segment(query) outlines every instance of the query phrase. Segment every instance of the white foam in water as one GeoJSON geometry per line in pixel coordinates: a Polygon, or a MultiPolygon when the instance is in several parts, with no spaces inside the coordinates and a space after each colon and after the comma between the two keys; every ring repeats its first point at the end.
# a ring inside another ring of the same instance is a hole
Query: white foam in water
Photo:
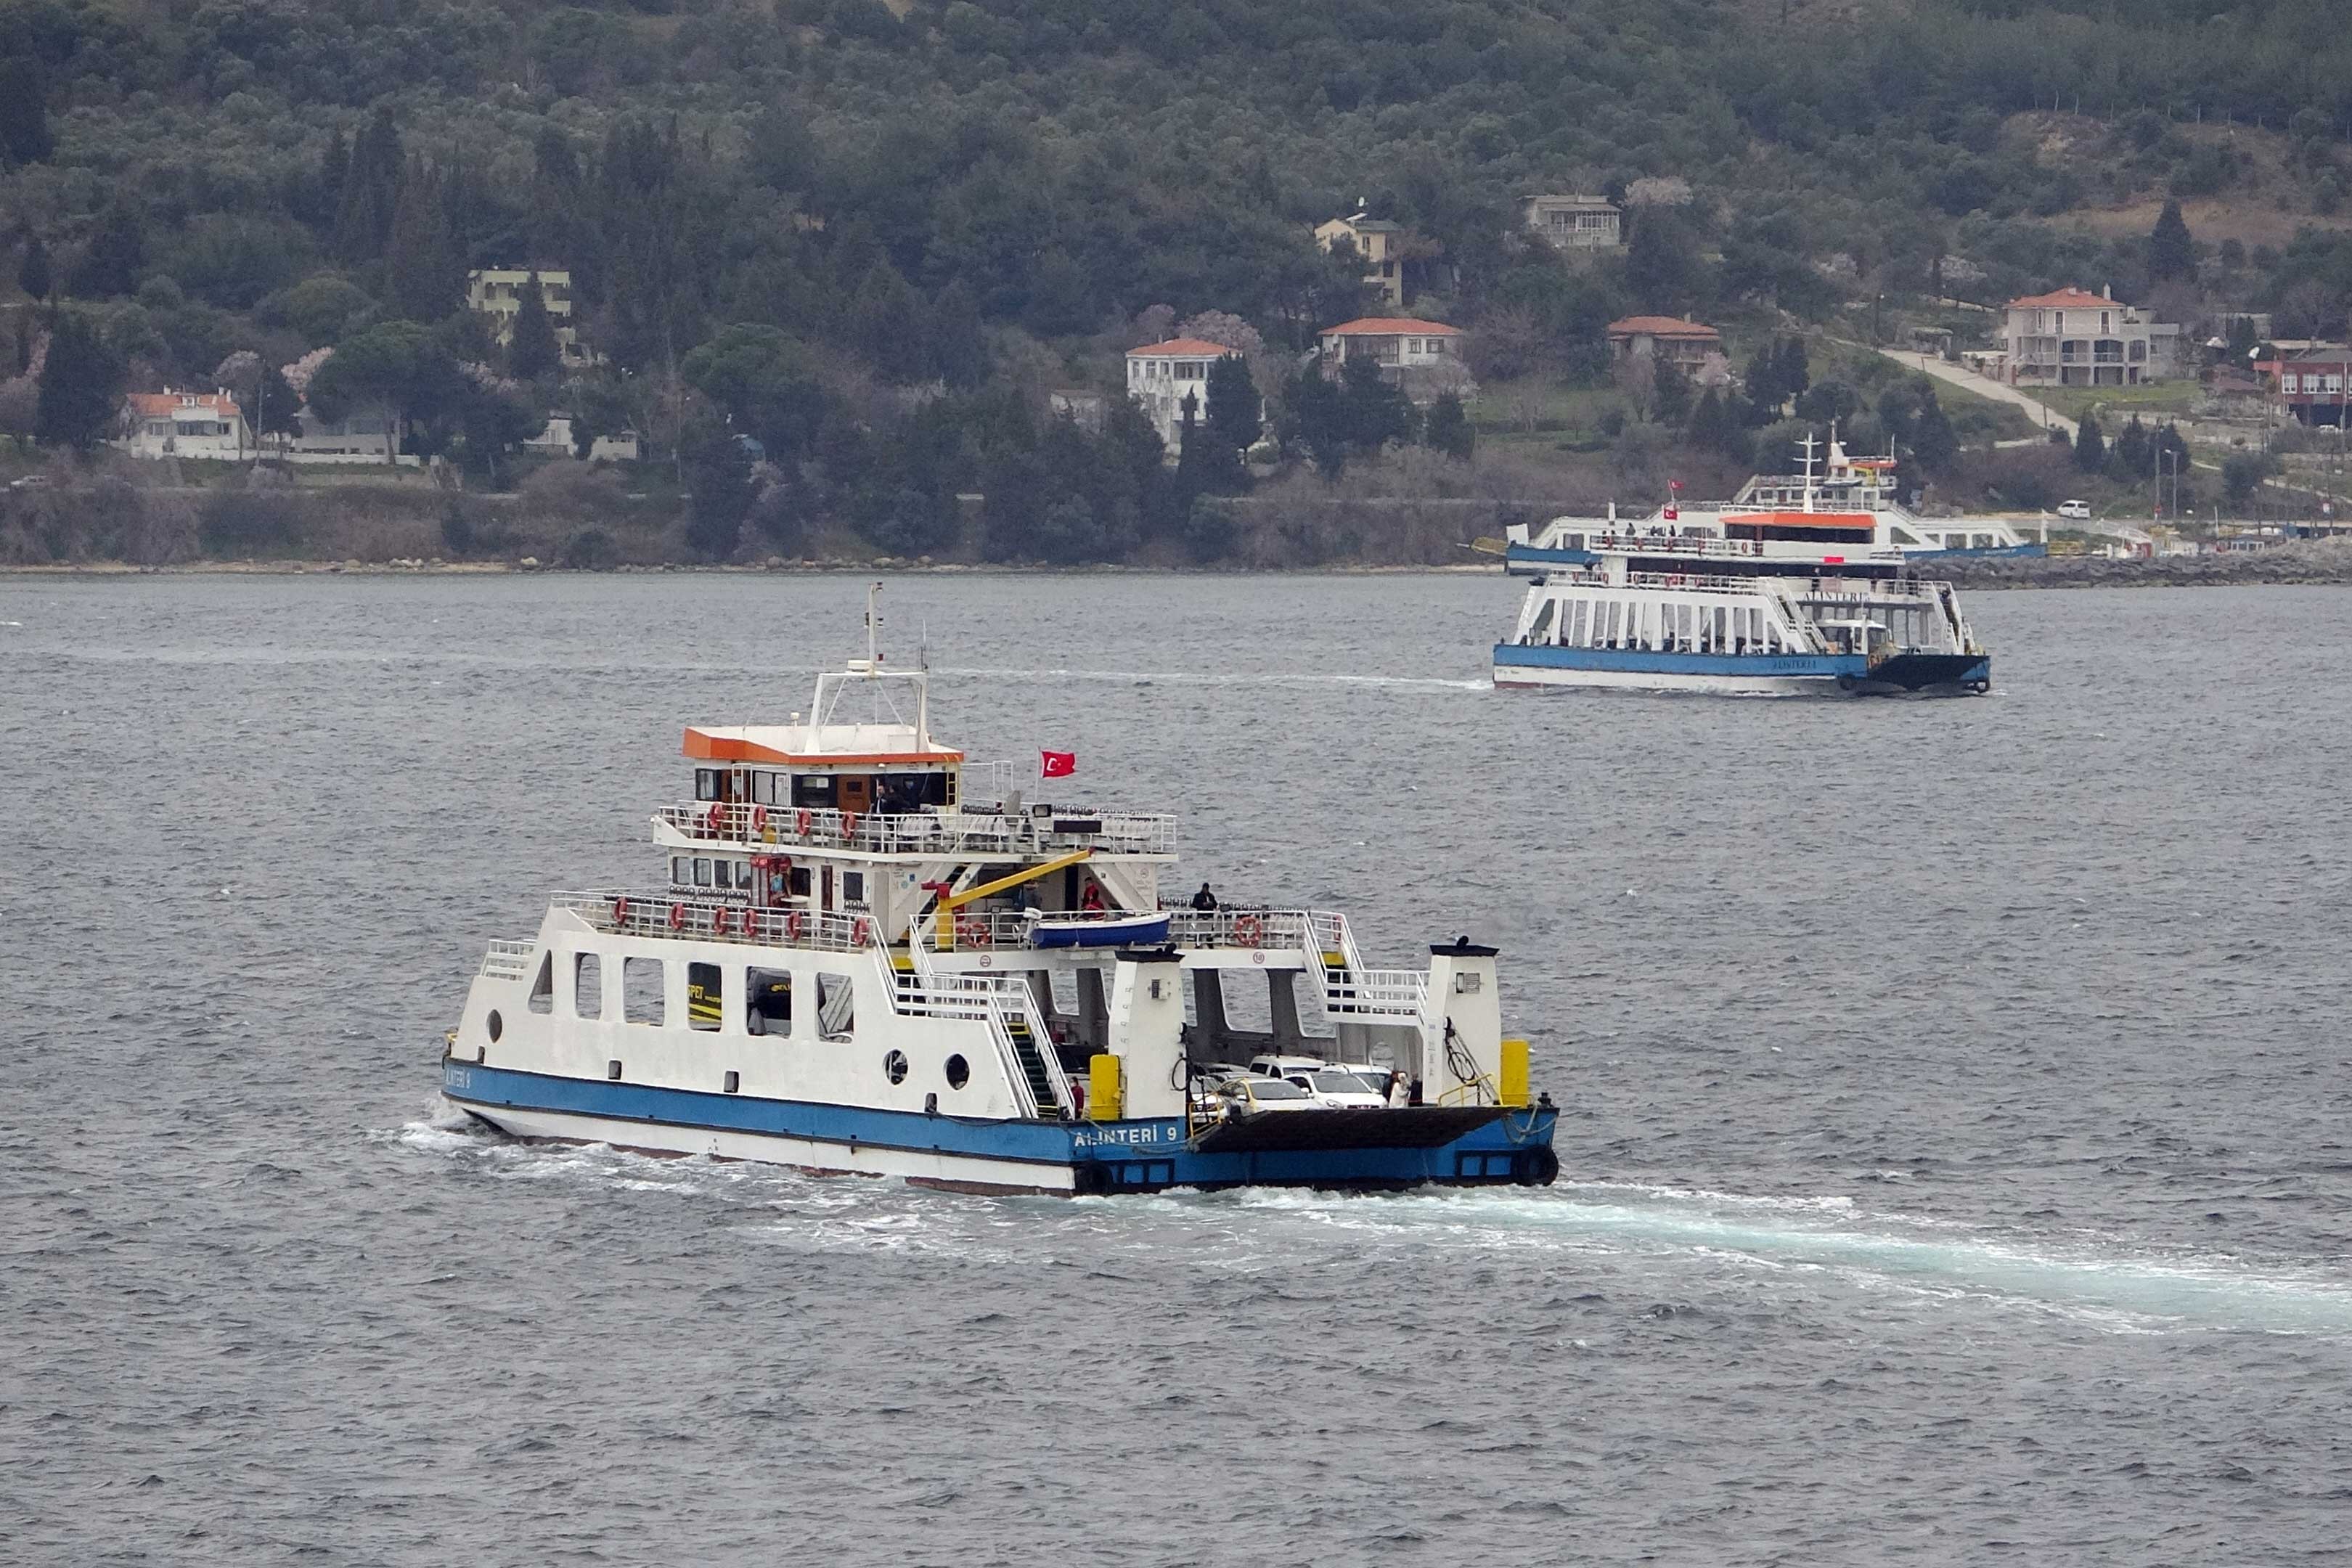
{"type": "Polygon", "coordinates": [[[1484,678],[1465,679],[1274,671],[1241,673],[1193,672],[1153,672],[1060,668],[938,668],[933,675],[1001,680],[1080,680],[1121,682],[1168,682],[1196,686],[1283,686],[1339,684],[1431,689],[1492,690],[1491,680],[1484,678]]]}
{"type": "Polygon", "coordinates": [[[1423,1226],[1475,1233],[1480,1241],[1502,1244],[1546,1237],[1574,1245],[1594,1244],[1762,1268],[1831,1271],[1863,1285],[1895,1285],[1949,1298],[1987,1298],[2042,1305],[2103,1327],[2126,1331],[2189,1328],[2333,1334],[2352,1331],[2352,1283],[2250,1268],[2227,1258],[2163,1258],[2094,1252],[2050,1241],[1909,1236],[1889,1227],[1907,1223],[1889,1216],[1853,1215],[1850,1198],[1768,1197],[1636,1186],[1585,1185],[1550,1191],[1451,1193],[1354,1204],[1350,1220],[1378,1228],[1423,1226]],[[1635,1193],[1647,1202],[1608,1202],[1594,1194],[1635,1193]],[[1873,1229],[1835,1223],[1850,1216],[1873,1229]],[[1822,1224],[1802,1223],[1807,1214],[1822,1215],[1822,1224]]]}

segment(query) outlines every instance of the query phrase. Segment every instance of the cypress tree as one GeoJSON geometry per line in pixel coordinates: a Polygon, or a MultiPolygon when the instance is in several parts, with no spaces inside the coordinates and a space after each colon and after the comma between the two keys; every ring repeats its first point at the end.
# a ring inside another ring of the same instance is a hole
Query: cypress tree
{"type": "Polygon", "coordinates": [[[385,297],[396,317],[429,324],[449,315],[458,298],[459,285],[454,246],[436,177],[421,158],[413,161],[401,180],[384,257],[386,268],[385,297]]]}
{"type": "Polygon", "coordinates": [[[2177,200],[2167,200],[2147,241],[2149,277],[2156,281],[2194,281],[2197,269],[2193,239],[2177,200]]]}
{"type": "MultiPolygon", "coordinates": [[[[1441,394],[1431,405],[1424,428],[1424,445],[1457,460],[1467,461],[1475,450],[1475,432],[1458,396],[1450,391],[1441,394]]],[[[1712,400],[1715,395],[1710,391],[1706,395],[1712,400]]]]}
{"type": "Polygon", "coordinates": [[[1210,368],[1206,381],[1206,416],[1208,427],[1221,448],[1237,456],[1256,443],[1262,432],[1261,402],[1244,359],[1237,353],[1220,358],[1210,368]]]}
{"type": "Polygon", "coordinates": [[[561,348],[551,312],[546,307],[540,275],[534,270],[529,275],[513,326],[508,352],[509,373],[519,380],[534,381],[553,372],[561,364],[561,348]]]}
{"type": "Polygon", "coordinates": [[[28,297],[37,301],[47,300],[52,292],[53,283],[50,262],[46,245],[37,233],[28,237],[17,277],[19,286],[28,297]]]}
{"type": "Polygon", "coordinates": [[[1932,388],[1923,388],[1917,411],[1910,431],[1910,444],[1915,461],[1925,474],[1948,475],[1958,459],[1959,446],[1957,435],[1932,388]]]}
{"type": "Polygon", "coordinates": [[[1802,338],[1793,336],[1781,340],[1775,356],[1776,384],[1780,399],[1801,397],[1811,385],[1808,357],[1802,338]]]}
{"type": "Polygon", "coordinates": [[[2095,474],[2103,471],[2105,462],[2105,445],[2101,429],[2095,415],[2086,412],[2081,419],[2074,449],[2074,467],[2086,473],[2095,474]]]}
{"type": "Polygon", "coordinates": [[[45,162],[55,150],[46,103],[46,84],[38,61],[26,54],[0,62],[0,158],[12,164],[45,162]]]}
{"type": "Polygon", "coordinates": [[[339,258],[354,263],[372,262],[383,258],[389,237],[403,168],[400,138],[389,117],[379,113],[361,133],[351,149],[336,207],[332,247],[339,258]]]}
{"type": "Polygon", "coordinates": [[[125,371],[121,361],[106,343],[88,318],[78,310],[61,313],[54,324],[37,394],[34,436],[44,446],[65,446],[84,453],[104,441],[113,432],[121,409],[125,371]]]}

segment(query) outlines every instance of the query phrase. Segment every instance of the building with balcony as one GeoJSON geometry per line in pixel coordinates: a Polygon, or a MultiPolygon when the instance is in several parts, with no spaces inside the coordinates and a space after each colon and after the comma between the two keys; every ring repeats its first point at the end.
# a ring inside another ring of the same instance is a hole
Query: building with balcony
{"type": "Polygon", "coordinates": [[[224,389],[205,394],[168,389],[159,394],[130,393],[121,412],[121,435],[110,443],[118,449],[142,458],[180,458],[240,460],[255,456],[254,437],[235,398],[224,389]]]}
{"type": "Polygon", "coordinates": [[[1542,195],[1527,197],[1524,206],[1524,226],[1556,248],[1563,250],[1610,248],[1622,244],[1622,211],[1616,205],[1601,196],[1575,195],[1542,195]]]}
{"type": "Polygon", "coordinates": [[[493,319],[496,340],[502,347],[509,343],[525,289],[535,277],[552,323],[563,363],[568,367],[586,365],[593,358],[582,344],[571,319],[573,310],[571,275],[567,269],[536,269],[482,268],[468,272],[467,308],[493,319]]]}
{"type": "Polygon", "coordinates": [[[1645,315],[1626,318],[1610,323],[1606,331],[1613,359],[1656,358],[1674,364],[1694,374],[1711,361],[1725,358],[1720,332],[1711,326],[1666,316],[1645,315]]]}
{"type": "Polygon", "coordinates": [[[1370,217],[1360,210],[1349,217],[1329,219],[1313,230],[1318,247],[1328,254],[1342,237],[1349,239],[1366,267],[1363,281],[1377,289],[1383,303],[1401,308],[1405,302],[1403,262],[1399,251],[1404,231],[1400,224],[1370,217]]]}
{"type": "Polygon", "coordinates": [[[2003,338],[2005,379],[2012,385],[2130,385],[2170,378],[2179,374],[2179,325],[2154,321],[2144,312],[2112,297],[2071,288],[2042,295],[2016,299],[2007,304],[2003,338]]]}
{"type": "Polygon", "coordinates": [[[1439,322],[1406,318],[1363,318],[1325,330],[1318,335],[1325,374],[1337,376],[1350,360],[1368,359],[1379,366],[1385,380],[1406,393],[1417,404],[1426,404],[1448,390],[1466,398],[1476,391],[1462,357],[1464,335],[1459,329],[1439,322]]]}
{"type": "Polygon", "coordinates": [[[1201,340],[1181,338],[1127,351],[1127,394],[1150,417],[1171,460],[1181,450],[1183,402],[1188,395],[1196,399],[1195,420],[1205,421],[1207,415],[1207,384],[1210,368],[1221,359],[1236,356],[1236,351],[1227,346],[1201,340]]]}

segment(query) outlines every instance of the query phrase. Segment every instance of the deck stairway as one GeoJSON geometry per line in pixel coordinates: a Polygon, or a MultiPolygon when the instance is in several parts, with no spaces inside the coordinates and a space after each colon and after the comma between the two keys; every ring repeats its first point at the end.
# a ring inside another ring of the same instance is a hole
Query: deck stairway
{"type": "Polygon", "coordinates": [[[1006,1025],[1015,1055],[1041,1115],[1048,1119],[1062,1119],[1066,1116],[1059,1103],[1043,1056],[1025,1015],[1007,1018],[1006,1025]]]}

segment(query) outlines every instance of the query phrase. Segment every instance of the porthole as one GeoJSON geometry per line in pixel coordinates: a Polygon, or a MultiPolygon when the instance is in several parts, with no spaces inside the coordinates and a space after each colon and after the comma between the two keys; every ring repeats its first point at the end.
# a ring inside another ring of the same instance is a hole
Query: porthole
{"type": "Polygon", "coordinates": [[[944,1065],[946,1080],[950,1089],[960,1089],[966,1086],[970,1078],[969,1063],[961,1054],[949,1056],[944,1065]]]}
{"type": "Polygon", "coordinates": [[[902,1051],[892,1049],[885,1057],[884,1068],[890,1083],[896,1085],[904,1081],[909,1070],[908,1059],[902,1051]]]}
{"type": "Polygon", "coordinates": [[[493,1043],[499,1041],[502,1036],[503,1025],[501,1014],[494,1008],[488,1013],[487,1020],[487,1030],[489,1040],[493,1043]]]}

